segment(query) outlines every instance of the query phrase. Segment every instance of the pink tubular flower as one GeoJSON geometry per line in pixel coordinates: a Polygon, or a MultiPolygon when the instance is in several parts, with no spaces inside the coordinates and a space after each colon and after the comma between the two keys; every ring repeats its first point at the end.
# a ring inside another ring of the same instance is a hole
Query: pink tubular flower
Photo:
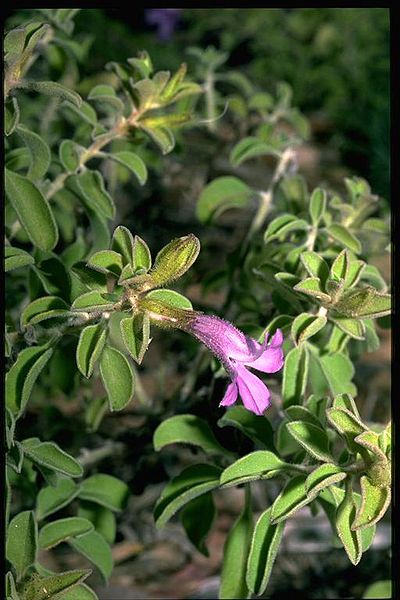
{"type": "Polygon", "coordinates": [[[270,392],[266,385],[254,374],[247,367],[253,368],[268,373],[275,373],[282,368],[284,360],[282,348],[283,336],[278,328],[268,345],[268,333],[262,344],[244,334],[230,323],[218,317],[195,313],[194,317],[184,328],[207,346],[219,359],[232,379],[219,406],[230,406],[236,401],[239,393],[245,407],[257,415],[261,415],[270,404],[270,392]]]}

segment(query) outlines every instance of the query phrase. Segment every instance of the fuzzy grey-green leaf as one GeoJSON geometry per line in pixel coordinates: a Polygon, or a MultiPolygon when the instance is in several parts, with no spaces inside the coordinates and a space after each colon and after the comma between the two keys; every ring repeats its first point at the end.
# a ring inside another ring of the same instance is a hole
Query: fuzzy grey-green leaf
{"type": "Polygon", "coordinates": [[[130,401],[134,393],[134,377],[132,369],[126,357],[118,350],[110,346],[105,346],[101,357],[100,366],[101,377],[107,393],[109,401],[109,406],[111,411],[117,411],[123,409],[130,401]]]}
{"type": "Polygon", "coordinates": [[[6,193],[11,203],[17,214],[20,221],[32,243],[39,248],[46,251],[52,250],[58,242],[58,232],[55,220],[49,205],[47,201],[34,183],[25,177],[7,169],[5,171],[5,185],[6,193]]]}

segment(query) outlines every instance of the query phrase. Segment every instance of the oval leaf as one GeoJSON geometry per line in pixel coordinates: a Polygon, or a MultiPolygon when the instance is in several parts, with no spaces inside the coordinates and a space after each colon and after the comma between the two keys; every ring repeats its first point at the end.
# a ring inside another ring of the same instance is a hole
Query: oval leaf
{"type": "Polygon", "coordinates": [[[229,208],[246,206],[253,193],[252,189],[238,178],[234,177],[219,177],[211,182],[204,188],[199,197],[196,210],[198,219],[204,223],[208,222],[213,218],[217,216],[229,208]]]}
{"type": "Polygon", "coordinates": [[[48,361],[54,350],[45,346],[35,347],[26,348],[20,352],[17,359],[6,376],[6,400],[7,406],[13,414],[21,415],[25,408],[31,394],[34,385],[40,373],[48,361]]]}
{"type": "Polygon", "coordinates": [[[321,490],[346,478],[346,473],[342,471],[339,467],[331,463],[327,463],[319,466],[313,471],[308,476],[305,483],[305,487],[307,495],[312,498],[316,497],[321,490]]]}
{"type": "Polygon", "coordinates": [[[204,452],[214,454],[230,454],[226,449],[222,447],[216,439],[207,422],[199,417],[188,414],[183,415],[176,415],[162,422],[157,428],[154,434],[153,443],[155,450],[158,451],[167,445],[175,443],[185,443],[194,445],[200,447],[204,452]]]}
{"type": "Polygon", "coordinates": [[[67,478],[62,478],[56,486],[48,486],[41,489],[37,497],[36,514],[38,520],[40,520],[59,510],[68,504],[77,496],[79,489],[75,482],[71,479],[67,478]]]}
{"type": "Polygon", "coordinates": [[[311,455],[318,460],[328,462],[332,462],[332,457],[329,448],[329,439],[326,433],[323,429],[305,421],[292,421],[286,425],[287,429],[295,440],[311,455]]]}
{"type": "Polygon", "coordinates": [[[63,316],[67,316],[70,314],[66,302],[57,296],[48,296],[36,299],[25,307],[21,314],[21,327],[23,328],[29,325],[33,325],[47,319],[63,316]]]}
{"type": "Polygon", "coordinates": [[[251,543],[250,551],[248,559],[246,581],[249,588],[252,592],[258,595],[263,594],[268,584],[273,566],[281,541],[285,523],[281,522],[276,525],[271,523],[270,516],[271,512],[271,508],[267,508],[260,516],[255,526],[251,543]]]}
{"type": "Polygon", "coordinates": [[[6,169],[5,172],[5,187],[7,195],[12,205],[18,216],[20,222],[32,243],[39,248],[46,251],[52,250],[56,246],[58,239],[58,232],[55,220],[49,205],[47,201],[39,190],[28,178],[6,169]]]}
{"type": "Polygon", "coordinates": [[[32,440],[24,440],[21,445],[26,456],[32,461],[51,470],[56,471],[71,477],[81,477],[83,473],[83,469],[79,462],[61,449],[54,442],[41,442],[35,438],[32,440]]]}
{"type": "Polygon", "coordinates": [[[221,470],[213,465],[205,464],[196,464],[187,468],[179,475],[171,480],[164,489],[156,505],[154,512],[154,517],[158,528],[162,527],[176,512],[191,500],[218,487],[221,470]]]}
{"type": "Polygon", "coordinates": [[[62,542],[74,537],[78,536],[93,530],[94,528],[92,523],[86,519],[78,517],[69,517],[57,520],[47,524],[40,530],[38,539],[40,548],[45,549],[51,548],[62,542]]]}
{"type": "Polygon", "coordinates": [[[99,358],[106,342],[107,333],[102,323],[94,324],[86,327],[81,331],[76,351],[76,360],[79,371],[86,377],[90,378],[93,372],[94,366],[96,362],[99,358]]]}
{"type": "Polygon", "coordinates": [[[8,526],[6,546],[6,557],[14,567],[16,571],[18,580],[20,580],[29,566],[35,562],[37,550],[37,525],[32,511],[24,511],[16,515],[11,521],[8,526]]]}
{"type": "Polygon", "coordinates": [[[113,567],[113,560],[110,547],[101,535],[95,531],[91,531],[77,538],[73,538],[67,541],[75,550],[84,556],[96,566],[101,574],[106,583],[111,574],[113,567]]]}
{"type": "Polygon", "coordinates": [[[251,453],[239,459],[228,467],[222,472],[220,482],[221,486],[228,487],[234,485],[238,485],[252,480],[269,478],[269,473],[284,469],[287,464],[282,461],[273,453],[269,451],[264,451],[260,450],[251,453]]]}
{"type": "Polygon", "coordinates": [[[79,492],[79,498],[99,504],[113,511],[122,511],[126,506],[129,494],[129,488],[124,482],[112,476],[105,474],[96,474],[82,481],[79,492]]]}
{"type": "Polygon", "coordinates": [[[118,152],[115,152],[111,154],[108,154],[108,159],[109,158],[128,168],[137,178],[141,186],[147,182],[147,169],[145,164],[141,158],[136,154],[132,152],[128,151],[122,151],[118,152]]]}
{"type": "Polygon", "coordinates": [[[100,363],[100,371],[103,383],[108,395],[109,405],[111,411],[123,409],[130,401],[134,393],[134,377],[131,366],[125,356],[118,350],[107,345],[103,351],[100,363]]]}

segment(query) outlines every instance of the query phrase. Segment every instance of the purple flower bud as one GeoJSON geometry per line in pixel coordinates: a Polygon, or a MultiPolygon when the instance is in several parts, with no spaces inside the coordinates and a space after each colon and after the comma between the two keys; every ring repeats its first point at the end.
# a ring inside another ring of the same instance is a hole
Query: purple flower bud
{"type": "Polygon", "coordinates": [[[145,19],[147,23],[157,26],[157,32],[158,38],[162,41],[167,41],[171,38],[172,34],[176,27],[176,25],[180,18],[181,9],[177,8],[160,8],[158,9],[149,9],[145,11],[145,19]]]}
{"type": "Polygon", "coordinates": [[[282,368],[284,361],[282,348],[283,336],[280,330],[276,331],[268,345],[268,334],[266,334],[263,345],[244,334],[230,323],[218,317],[197,313],[184,328],[207,346],[218,358],[224,366],[232,380],[219,406],[229,406],[235,402],[239,394],[246,408],[258,415],[262,415],[264,411],[270,404],[270,393],[267,387],[259,378],[245,367],[250,367],[268,373],[275,373],[282,368]]]}

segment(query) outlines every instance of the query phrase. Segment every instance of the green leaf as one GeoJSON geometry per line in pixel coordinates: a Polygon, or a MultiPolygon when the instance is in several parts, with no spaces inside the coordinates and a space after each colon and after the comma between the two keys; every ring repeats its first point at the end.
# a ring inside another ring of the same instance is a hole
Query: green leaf
{"type": "Polygon", "coordinates": [[[79,517],[67,517],[67,518],[56,520],[43,526],[39,533],[39,547],[43,549],[49,549],[69,539],[83,534],[93,530],[94,528],[92,523],[87,519],[79,517]]]}
{"type": "Polygon", "coordinates": [[[388,486],[380,486],[374,485],[368,477],[364,475],[360,478],[361,492],[361,503],[357,510],[354,521],[351,527],[352,530],[359,530],[370,526],[382,519],[390,503],[391,498],[390,487],[388,486]]]}
{"type": "Polygon", "coordinates": [[[261,450],[252,452],[237,460],[222,472],[220,480],[220,485],[226,487],[237,485],[251,481],[261,479],[267,479],[276,474],[276,471],[280,471],[285,468],[286,463],[280,460],[277,455],[270,451],[265,451],[261,450]]]}
{"type": "Polygon", "coordinates": [[[17,592],[16,587],[15,581],[13,575],[11,571],[7,571],[5,579],[6,587],[6,600],[20,600],[20,597],[17,592]]]}
{"type": "Polygon", "coordinates": [[[20,352],[16,361],[12,366],[6,376],[6,403],[11,412],[15,415],[20,416],[23,412],[30,397],[34,385],[40,373],[48,361],[54,350],[45,346],[34,347],[26,348],[20,352]]]}
{"type": "Polygon", "coordinates": [[[361,260],[353,260],[349,262],[349,263],[346,275],[345,282],[345,287],[350,288],[357,284],[361,276],[366,267],[366,263],[361,260]]]}
{"type": "Polygon", "coordinates": [[[323,217],[325,213],[326,209],[326,191],[320,188],[316,188],[311,195],[310,200],[309,208],[309,212],[313,226],[317,227],[320,221],[323,217]]]}
{"type": "Polygon", "coordinates": [[[49,295],[58,296],[69,302],[70,300],[70,292],[71,282],[69,273],[62,261],[56,254],[50,253],[43,253],[37,252],[37,266],[32,267],[32,271],[39,278],[40,282],[44,289],[49,295]]]}
{"type": "Polygon", "coordinates": [[[305,220],[297,218],[293,215],[289,214],[283,214],[271,221],[266,230],[264,236],[264,242],[270,242],[274,239],[280,238],[291,232],[301,230],[305,230],[309,228],[309,224],[305,220]]]}
{"type": "Polygon", "coordinates": [[[121,480],[109,475],[100,473],[92,476],[86,479],[81,483],[79,493],[79,498],[85,500],[93,502],[117,512],[122,511],[126,506],[129,494],[129,487],[121,480]]]}
{"type": "Polygon", "coordinates": [[[300,254],[300,259],[306,269],[311,277],[319,278],[322,284],[323,288],[329,276],[329,269],[328,265],[324,259],[317,253],[313,251],[305,251],[300,254]]]}
{"type": "Polygon", "coordinates": [[[388,288],[387,284],[385,280],[382,276],[378,268],[374,265],[365,265],[365,266],[360,277],[363,281],[366,281],[379,291],[382,292],[387,292],[387,288],[388,288]]]}
{"type": "Polygon", "coordinates": [[[67,505],[77,496],[79,489],[75,482],[71,479],[67,478],[62,478],[56,486],[48,486],[41,489],[37,497],[36,514],[38,521],[52,514],[67,505]]]}
{"type": "Polygon", "coordinates": [[[78,93],[68,88],[57,82],[51,81],[43,81],[23,80],[18,83],[18,87],[24,88],[30,91],[35,91],[42,94],[58,98],[61,101],[67,101],[78,107],[82,104],[82,99],[78,93]]]}
{"type": "Polygon", "coordinates": [[[107,398],[103,398],[92,398],[85,411],[85,423],[88,431],[92,432],[96,432],[106,412],[108,407],[108,403],[107,398]]]}
{"type": "Polygon", "coordinates": [[[341,470],[341,468],[334,464],[330,463],[326,463],[317,467],[316,469],[309,474],[305,482],[305,489],[308,497],[315,498],[321,490],[346,478],[346,473],[341,470]]]}
{"type": "Polygon", "coordinates": [[[123,112],[124,106],[123,102],[118,98],[114,89],[112,86],[104,84],[100,84],[92,88],[87,96],[89,100],[92,100],[104,103],[110,107],[114,111],[121,113],[123,112]]]}
{"type": "Polygon", "coordinates": [[[312,424],[302,421],[292,421],[286,425],[287,429],[297,442],[311,455],[318,460],[327,462],[331,462],[332,458],[329,447],[329,441],[328,437],[323,429],[312,424]]]}
{"type": "Polygon", "coordinates": [[[82,329],[76,351],[76,362],[79,370],[86,378],[90,378],[93,372],[94,366],[100,356],[105,344],[107,336],[107,332],[102,323],[99,323],[94,325],[90,325],[82,329]]]}
{"type": "Polygon", "coordinates": [[[346,280],[350,263],[350,258],[349,254],[347,250],[343,250],[335,259],[332,264],[330,271],[331,278],[335,280],[340,281],[341,279],[346,280]]]}
{"type": "Polygon", "coordinates": [[[25,454],[30,460],[39,465],[46,467],[51,470],[56,471],[71,477],[81,477],[83,473],[83,469],[79,462],[61,449],[60,449],[58,445],[52,442],[40,442],[36,437],[31,440],[25,440],[21,442],[22,447],[25,454]]]}
{"type": "Polygon", "coordinates": [[[149,136],[161,150],[162,154],[165,155],[172,151],[175,145],[175,139],[170,129],[166,127],[151,127],[147,126],[147,127],[142,124],[141,127],[142,130],[149,135],[149,136]]]}
{"type": "Polygon", "coordinates": [[[249,592],[246,582],[246,575],[247,559],[250,547],[253,529],[253,521],[251,508],[249,500],[247,498],[246,503],[242,512],[228,534],[224,547],[223,554],[223,562],[221,576],[221,581],[219,595],[220,600],[226,600],[234,598],[249,598],[249,592]]]}
{"type": "MultiPolygon", "coordinates": [[[[295,421],[300,420],[313,425],[317,427],[321,427],[321,422],[319,417],[312,411],[304,406],[300,405],[292,405],[285,409],[285,411],[290,420],[291,421],[295,421]]],[[[307,403],[308,405],[309,400],[308,398],[307,403]]]]}
{"type": "Polygon", "coordinates": [[[356,436],[354,441],[358,444],[362,446],[371,452],[378,461],[382,463],[387,463],[386,455],[384,451],[381,447],[380,435],[374,431],[364,431],[356,436]]]}
{"type": "Polygon", "coordinates": [[[106,311],[113,309],[114,304],[108,300],[103,297],[104,292],[93,290],[80,295],[75,299],[71,306],[71,310],[79,312],[106,311]]]}
{"type": "Polygon", "coordinates": [[[57,244],[58,238],[58,233],[55,221],[49,205],[47,201],[39,190],[28,178],[6,169],[5,172],[5,185],[6,193],[16,213],[30,240],[34,245],[43,250],[51,250],[57,244]]]}
{"type": "Polygon", "coordinates": [[[361,531],[352,531],[351,526],[354,520],[356,508],[352,490],[350,486],[347,486],[344,497],[337,509],[336,516],[336,527],[338,535],[349,558],[353,565],[357,565],[361,558],[362,554],[362,550],[361,531]]]}
{"type": "Polygon", "coordinates": [[[20,115],[20,111],[18,103],[17,98],[13,97],[10,101],[5,104],[4,109],[4,127],[5,135],[8,136],[12,134],[15,130],[19,123],[20,115]]]}
{"type": "Polygon", "coordinates": [[[219,419],[217,423],[219,427],[232,426],[240,430],[245,435],[257,443],[261,443],[265,447],[272,451],[275,451],[273,440],[274,433],[271,425],[267,417],[262,417],[254,415],[242,406],[238,405],[238,406],[229,407],[223,416],[219,419]]]}
{"type": "Polygon", "coordinates": [[[4,44],[5,60],[8,65],[12,65],[20,58],[24,48],[25,44],[26,35],[27,35],[25,27],[19,27],[10,30],[4,37],[4,44]]]}
{"type": "Polygon", "coordinates": [[[198,199],[196,210],[197,217],[203,223],[209,222],[213,219],[218,217],[221,213],[230,208],[236,207],[240,208],[246,206],[253,193],[252,189],[246,184],[238,178],[229,176],[216,178],[203,189],[198,199]]]}
{"type": "Polygon", "coordinates": [[[15,569],[17,576],[17,581],[22,578],[27,568],[35,562],[37,550],[37,525],[32,511],[24,511],[17,514],[11,521],[8,526],[6,546],[5,553],[7,558],[15,569]]]}
{"type": "Polygon", "coordinates": [[[270,519],[271,513],[271,508],[267,508],[260,516],[255,525],[248,559],[246,581],[249,588],[252,592],[258,595],[263,594],[268,584],[275,559],[278,552],[282,537],[285,523],[281,522],[276,525],[272,524],[270,519]]]}
{"type": "Polygon", "coordinates": [[[360,241],[345,227],[337,223],[334,223],[327,228],[327,231],[330,236],[341,245],[349,249],[358,255],[361,252],[362,248],[360,241]]]}
{"type": "Polygon", "coordinates": [[[63,105],[66,108],[68,108],[81,118],[84,121],[94,127],[97,125],[97,116],[96,112],[93,107],[89,104],[87,102],[83,101],[79,107],[66,101],[63,105]]]}
{"type": "Polygon", "coordinates": [[[233,167],[236,167],[245,161],[261,155],[273,155],[279,157],[280,153],[272,146],[262,141],[256,137],[250,136],[239,141],[231,150],[229,159],[233,167]]]}
{"type": "Polygon", "coordinates": [[[111,159],[128,168],[137,178],[141,186],[146,183],[148,174],[146,165],[140,157],[136,154],[132,152],[128,151],[122,151],[116,152],[106,155],[111,159]]]}
{"type": "Polygon", "coordinates": [[[33,264],[35,262],[33,257],[25,251],[19,248],[14,247],[10,246],[5,246],[4,251],[4,255],[5,261],[4,266],[5,272],[6,272],[33,264]]]}
{"type": "Polygon", "coordinates": [[[186,414],[171,417],[161,423],[157,428],[154,434],[153,441],[154,448],[157,452],[167,445],[177,443],[185,443],[194,445],[200,447],[204,452],[212,454],[219,454],[228,455],[232,454],[220,445],[206,421],[194,415],[186,414]]]}
{"type": "Polygon", "coordinates": [[[373,287],[366,287],[364,288],[353,289],[348,292],[335,304],[334,309],[345,316],[353,318],[375,318],[384,316],[391,313],[391,295],[378,292],[373,287]]]}
{"type": "Polygon", "coordinates": [[[382,580],[374,583],[368,586],[364,592],[363,597],[362,595],[363,600],[372,599],[370,600],[383,599],[389,599],[393,597],[392,592],[392,580],[382,580]]]}
{"type": "Polygon", "coordinates": [[[115,205],[111,197],[106,190],[103,178],[99,171],[92,171],[88,169],[78,175],[74,175],[74,181],[77,185],[80,192],[90,207],[108,219],[114,219],[116,210],[115,205]]]}
{"type": "Polygon", "coordinates": [[[69,172],[75,172],[79,168],[80,164],[80,147],[72,140],[67,139],[62,141],[59,148],[59,155],[60,161],[65,170],[69,172]]]}
{"type": "Polygon", "coordinates": [[[362,321],[358,321],[354,319],[341,317],[333,318],[330,319],[338,328],[349,336],[354,339],[362,340],[365,339],[365,326],[362,321]]]}
{"type": "Polygon", "coordinates": [[[354,375],[354,367],[351,360],[343,354],[335,353],[337,354],[328,354],[319,357],[319,363],[333,396],[342,392],[345,393],[355,393],[355,386],[350,382],[354,375]]]}
{"type": "Polygon", "coordinates": [[[286,356],[283,372],[282,392],[283,402],[285,408],[293,404],[301,404],[304,395],[307,382],[308,372],[308,365],[309,361],[307,349],[302,345],[292,349],[286,356]]]}
{"type": "Polygon", "coordinates": [[[187,536],[192,543],[204,556],[208,557],[209,553],[205,543],[205,539],[211,528],[216,514],[213,498],[211,493],[207,493],[192,500],[182,509],[181,516],[181,520],[187,536]],[[199,514],[202,517],[199,519],[199,514]]]}
{"type": "Polygon", "coordinates": [[[108,395],[109,405],[111,411],[117,411],[123,409],[130,401],[134,393],[134,375],[131,367],[125,356],[118,350],[107,345],[103,350],[100,362],[100,372],[103,383],[108,395]]]}
{"type": "Polygon", "coordinates": [[[337,431],[345,437],[349,450],[353,452],[359,452],[360,448],[355,441],[355,437],[368,429],[365,426],[350,410],[343,408],[329,408],[326,413],[328,420],[334,427],[337,431]]]}
{"type": "Polygon", "coordinates": [[[35,181],[43,178],[47,171],[50,164],[51,156],[50,149],[46,142],[37,134],[22,125],[18,125],[16,130],[18,134],[22,139],[29,151],[30,155],[30,166],[27,175],[29,179],[35,181]]]}
{"type": "Polygon", "coordinates": [[[306,475],[297,475],[287,482],[286,486],[278,496],[272,506],[271,511],[271,521],[275,524],[284,520],[285,520],[291,516],[298,510],[310,502],[312,498],[307,497],[305,487],[306,475]]]}
{"type": "Polygon", "coordinates": [[[359,412],[356,404],[353,398],[350,394],[338,394],[334,399],[332,404],[332,408],[343,409],[348,410],[355,415],[358,420],[361,420],[359,412]]]}
{"type": "Polygon", "coordinates": [[[146,298],[159,301],[173,307],[185,309],[194,309],[189,299],[174,290],[164,289],[150,291],[146,294],[146,298]]]}
{"type": "Polygon", "coordinates": [[[134,239],[133,260],[133,266],[135,270],[141,269],[145,269],[147,272],[150,268],[152,263],[151,254],[149,249],[146,243],[143,239],[136,235],[135,235],[134,239]]]}
{"type": "Polygon", "coordinates": [[[120,329],[122,338],[126,348],[135,361],[140,365],[150,342],[150,322],[148,314],[125,318],[120,321],[120,329]]]}
{"type": "Polygon", "coordinates": [[[114,543],[116,534],[116,519],[114,513],[108,508],[91,502],[81,501],[78,512],[78,516],[88,520],[93,524],[96,531],[101,534],[107,543],[112,544],[114,543]]]}
{"type": "Polygon", "coordinates": [[[157,528],[161,528],[176,512],[190,501],[218,487],[221,470],[213,465],[205,464],[197,464],[188,467],[166,485],[154,509],[154,516],[157,528]]]}
{"type": "Polygon", "coordinates": [[[97,252],[90,257],[87,262],[88,266],[102,273],[115,275],[117,278],[121,274],[122,266],[122,256],[118,253],[112,250],[103,250],[97,252]]]}
{"type": "Polygon", "coordinates": [[[134,250],[134,239],[132,233],[124,226],[119,226],[115,228],[112,238],[111,245],[111,250],[121,255],[123,265],[129,264],[133,266],[134,250]]]}
{"type": "Polygon", "coordinates": [[[84,556],[95,565],[101,574],[106,583],[111,574],[113,567],[113,561],[110,547],[101,535],[97,531],[92,531],[77,538],[70,539],[68,542],[71,547],[84,556]]]}
{"type": "MultiPolygon", "coordinates": [[[[24,600],[46,600],[50,598],[57,598],[57,600],[65,600],[68,598],[75,600],[87,600],[77,595],[77,590],[82,586],[78,585],[85,580],[90,575],[92,571],[88,569],[74,570],[62,573],[53,574],[48,576],[42,577],[35,574],[24,590],[24,600]],[[69,596],[65,594],[71,594],[69,596]]],[[[96,596],[89,596],[88,599],[96,598],[96,596]]]]}
{"type": "Polygon", "coordinates": [[[303,342],[317,333],[325,326],[327,319],[325,316],[319,316],[306,313],[302,313],[295,318],[291,327],[291,336],[296,345],[299,345],[303,342]]]}
{"type": "Polygon", "coordinates": [[[325,292],[323,287],[319,278],[315,277],[310,277],[303,280],[296,284],[293,288],[294,290],[302,293],[312,297],[312,298],[325,303],[331,301],[330,295],[325,292]]]}
{"type": "Polygon", "coordinates": [[[45,320],[52,318],[68,316],[70,313],[69,308],[66,302],[60,298],[55,296],[47,296],[45,297],[36,299],[25,307],[21,314],[20,320],[21,328],[25,328],[28,325],[34,325],[45,320]]]}

